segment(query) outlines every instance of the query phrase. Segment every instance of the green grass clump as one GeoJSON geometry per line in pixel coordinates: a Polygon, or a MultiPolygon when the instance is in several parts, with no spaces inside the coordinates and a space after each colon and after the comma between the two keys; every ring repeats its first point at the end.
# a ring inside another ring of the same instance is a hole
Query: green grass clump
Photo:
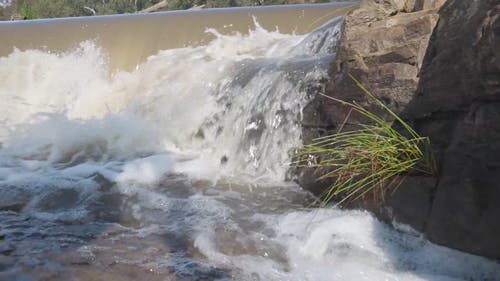
{"type": "Polygon", "coordinates": [[[429,138],[419,136],[410,126],[365,88],[361,83],[351,76],[356,85],[394,119],[391,123],[371,112],[356,102],[348,102],[321,94],[320,95],[349,107],[354,111],[367,118],[370,124],[360,124],[358,129],[335,133],[327,136],[314,139],[312,143],[304,147],[297,155],[300,160],[294,163],[300,167],[311,167],[321,168],[327,172],[319,177],[318,180],[333,178],[333,183],[321,196],[322,201],[326,203],[333,199],[340,199],[337,204],[358,199],[376,188],[381,188],[382,193],[386,189],[397,185],[402,177],[398,176],[414,172],[429,174],[435,174],[434,159],[430,151],[430,143],[429,138]],[[393,126],[394,122],[400,123],[402,129],[396,130],[393,126]]]}

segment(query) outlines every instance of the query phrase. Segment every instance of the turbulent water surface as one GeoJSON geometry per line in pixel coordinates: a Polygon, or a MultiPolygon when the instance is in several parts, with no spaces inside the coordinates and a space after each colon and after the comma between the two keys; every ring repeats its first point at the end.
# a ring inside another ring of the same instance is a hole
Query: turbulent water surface
{"type": "Polygon", "coordinates": [[[300,145],[301,109],[320,88],[334,57],[333,51],[340,31],[335,19],[326,27],[304,36],[286,35],[256,27],[246,35],[223,35],[209,29],[218,37],[206,46],[161,51],[131,72],[109,73],[106,56],[94,42],[82,42],[76,50],[57,54],[42,50],[15,51],[0,60],[0,248],[0,280],[494,280],[500,276],[499,265],[491,261],[433,245],[406,227],[390,228],[364,212],[308,208],[312,198],[295,185],[284,181],[291,151],[300,145]]]}
{"type": "Polygon", "coordinates": [[[11,5],[12,0],[0,0],[0,8],[2,8],[7,7],[11,5]]]}

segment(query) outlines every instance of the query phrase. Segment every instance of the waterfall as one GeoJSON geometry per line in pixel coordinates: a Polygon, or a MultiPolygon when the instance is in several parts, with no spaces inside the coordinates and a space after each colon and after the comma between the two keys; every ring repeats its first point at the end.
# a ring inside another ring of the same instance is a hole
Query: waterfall
{"type": "Polygon", "coordinates": [[[200,176],[210,170],[210,181],[223,178],[241,181],[282,181],[288,166],[291,150],[300,146],[301,124],[301,109],[322,86],[322,81],[327,78],[327,70],[335,56],[334,50],[340,34],[340,18],[335,18],[308,35],[285,35],[275,31],[267,31],[257,24],[247,35],[238,34],[223,35],[212,29],[206,30],[217,38],[205,46],[189,47],[161,51],[131,72],[123,71],[111,74],[106,68],[106,57],[93,42],[85,41],[76,49],[65,53],[53,53],[40,50],[15,51],[8,56],[0,59],[0,96],[4,102],[0,106],[2,112],[0,140],[4,145],[3,153],[14,157],[41,161],[48,165],[71,166],[91,159],[97,161],[128,160],[138,157],[159,154],[178,159],[173,172],[185,172],[200,176]]]}
{"type": "Polygon", "coordinates": [[[340,34],[342,18],[335,18],[303,36],[262,28],[257,21],[247,33],[223,33],[216,29],[205,30],[214,39],[206,44],[161,50],[130,70],[113,71],[108,54],[98,40],[84,40],[75,48],[59,52],[44,48],[16,49],[0,59],[0,228],[0,279],[6,280],[284,280],[493,280],[500,275],[500,268],[495,262],[431,244],[413,230],[400,225],[396,230],[378,221],[366,212],[331,209],[311,209],[312,196],[285,178],[292,151],[301,146],[301,127],[302,109],[325,85],[340,34]]]}

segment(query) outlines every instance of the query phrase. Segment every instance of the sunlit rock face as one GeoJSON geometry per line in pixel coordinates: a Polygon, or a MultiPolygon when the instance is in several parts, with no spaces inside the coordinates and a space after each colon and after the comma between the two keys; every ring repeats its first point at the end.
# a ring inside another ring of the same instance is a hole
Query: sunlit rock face
{"type": "MultiPolygon", "coordinates": [[[[348,101],[355,100],[377,114],[386,114],[368,98],[346,74],[351,74],[355,77],[375,95],[397,113],[401,113],[412,99],[417,89],[419,81],[419,75],[428,43],[439,17],[437,6],[432,1],[415,1],[403,6],[393,1],[373,1],[364,1],[360,7],[349,14],[346,19],[342,35],[337,52],[337,58],[332,68],[332,78],[326,86],[325,94],[348,101]]],[[[313,138],[337,131],[342,126],[344,130],[355,128],[357,123],[364,122],[363,118],[350,113],[350,118],[345,122],[350,109],[339,104],[321,97],[317,97],[304,109],[303,128],[303,139],[305,143],[310,142],[313,138]]],[[[303,169],[298,172],[299,183],[315,193],[321,193],[331,182],[315,180],[319,171],[303,169]]],[[[418,225],[414,225],[417,229],[422,230],[422,222],[418,225]]],[[[432,179],[423,179],[427,182],[432,182],[432,179]]]]}
{"type": "MultiPolygon", "coordinates": [[[[426,234],[431,240],[447,246],[494,258],[500,258],[500,228],[497,223],[500,217],[500,207],[496,203],[500,197],[500,145],[500,46],[499,1],[384,1],[367,1],[347,18],[334,68],[337,72],[326,89],[327,94],[351,101],[355,100],[377,111],[346,75],[350,72],[379,98],[410,122],[421,135],[430,137],[439,163],[439,174],[436,178],[417,176],[409,177],[395,192],[387,192],[384,203],[368,202],[359,203],[365,208],[373,210],[380,218],[407,223],[426,234]]],[[[315,137],[336,130],[344,120],[348,110],[337,104],[316,98],[305,110],[304,127],[304,138],[306,142],[315,137]]],[[[321,192],[330,182],[315,181],[314,171],[301,170],[299,183],[316,192],[321,192]]],[[[346,124],[364,122],[355,116],[346,124]]]]}

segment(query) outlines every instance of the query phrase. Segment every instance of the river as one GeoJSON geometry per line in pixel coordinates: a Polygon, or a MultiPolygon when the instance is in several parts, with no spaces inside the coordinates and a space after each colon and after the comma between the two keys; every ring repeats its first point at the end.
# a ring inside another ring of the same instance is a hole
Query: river
{"type": "Polygon", "coordinates": [[[75,49],[62,53],[39,50],[16,50],[0,59],[0,235],[0,280],[424,280],[499,280],[500,266],[493,261],[435,245],[404,225],[387,226],[366,212],[312,207],[313,197],[286,179],[291,155],[301,144],[301,111],[328,77],[328,70],[335,57],[334,51],[340,32],[340,19],[334,19],[325,26],[305,35],[289,35],[263,29],[258,24],[247,34],[222,35],[215,30],[206,30],[216,38],[206,45],[160,51],[131,71],[109,71],[105,52],[94,41],[84,41],[75,49]]]}

